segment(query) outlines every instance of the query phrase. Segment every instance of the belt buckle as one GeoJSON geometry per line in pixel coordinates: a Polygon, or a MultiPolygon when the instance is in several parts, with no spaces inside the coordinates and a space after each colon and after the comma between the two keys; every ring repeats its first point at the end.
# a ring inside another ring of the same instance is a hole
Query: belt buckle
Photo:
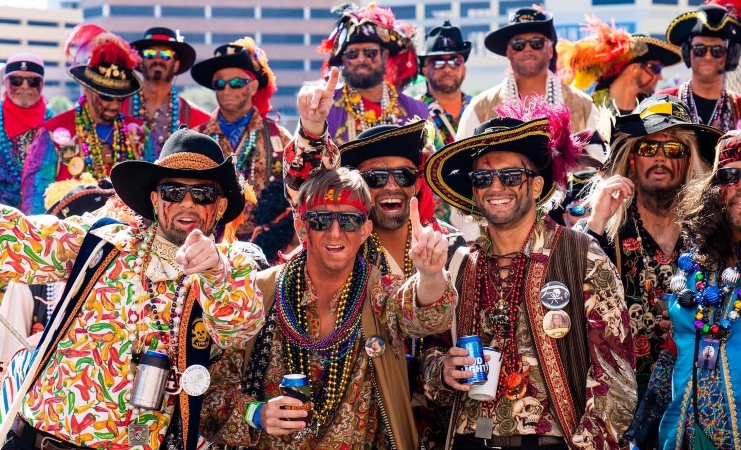
{"type": "Polygon", "coordinates": [[[61,448],[65,448],[62,441],[48,436],[44,436],[41,441],[41,443],[39,447],[39,450],[46,450],[46,445],[50,443],[55,448],[59,449],[61,448]]]}

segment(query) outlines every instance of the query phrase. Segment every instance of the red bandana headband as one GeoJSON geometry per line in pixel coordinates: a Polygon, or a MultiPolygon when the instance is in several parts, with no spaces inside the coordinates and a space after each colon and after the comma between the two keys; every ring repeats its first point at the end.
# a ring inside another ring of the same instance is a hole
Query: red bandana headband
{"type": "Polygon", "coordinates": [[[353,192],[349,190],[343,190],[336,194],[334,187],[330,187],[323,196],[317,194],[309,206],[305,200],[299,207],[300,216],[303,216],[307,211],[322,205],[333,204],[339,204],[349,205],[354,207],[367,216],[367,209],[364,203],[359,199],[351,199],[353,192]]]}
{"type": "Polygon", "coordinates": [[[716,147],[717,157],[717,161],[716,168],[721,168],[730,163],[741,160],[741,131],[737,130],[733,130],[726,133],[718,142],[716,147]]]}

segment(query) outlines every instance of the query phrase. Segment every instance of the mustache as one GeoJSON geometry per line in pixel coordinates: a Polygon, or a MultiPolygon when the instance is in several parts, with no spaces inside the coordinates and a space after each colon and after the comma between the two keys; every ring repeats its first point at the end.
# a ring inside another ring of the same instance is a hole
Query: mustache
{"type": "Polygon", "coordinates": [[[669,173],[669,174],[673,179],[675,176],[675,172],[667,166],[662,164],[658,164],[653,166],[646,170],[645,175],[647,178],[650,173],[660,169],[665,171],[669,173]]]}

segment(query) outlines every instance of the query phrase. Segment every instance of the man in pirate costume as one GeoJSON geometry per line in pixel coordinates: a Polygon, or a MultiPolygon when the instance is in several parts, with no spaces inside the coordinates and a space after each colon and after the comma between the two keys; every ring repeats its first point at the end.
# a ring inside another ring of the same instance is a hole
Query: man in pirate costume
{"type": "Polygon", "coordinates": [[[144,121],[146,142],[143,159],[147,161],[154,161],[159,156],[162,146],[171,133],[175,132],[181,124],[187,124],[189,128],[195,128],[209,120],[209,114],[196,105],[179,96],[174,84],[175,76],[186,73],[196,60],[196,53],[192,46],[184,41],[184,37],[177,32],[163,27],[155,27],[146,31],[142,39],[132,42],[131,47],[137,50],[142,60],[137,68],[142,75],[142,89],[127,100],[124,107],[125,114],[144,121]]]}
{"type": "Polygon", "coordinates": [[[448,144],[454,142],[461,115],[471,100],[471,96],[461,92],[461,85],[465,78],[466,72],[465,64],[471,51],[471,42],[464,41],[459,27],[453,27],[447,19],[443,25],[432,29],[425,37],[425,54],[418,57],[421,70],[427,81],[427,92],[416,98],[428,106],[429,117],[434,123],[443,144],[448,144]]]}
{"type": "Polygon", "coordinates": [[[571,113],[571,131],[577,132],[587,128],[596,129],[596,109],[588,95],[560,81],[549,69],[549,63],[553,55],[557,38],[551,13],[541,8],[525,7],[512,12],[508,24],[489,34],[484,42],[487,49],[498,55],[506,57],[510,61],[512,73],[507,75],[502,83],[475,96],[464,111],[460,121],[457,137],[459,139],[470,137],[479,125],[495,117],[494,107],[502,103],[517,101],[518,99],[537,95],[545,97],[550,105],[565,104],[571,113]]]}
{"type": "Polygon", "coordinates": [[[425,175],[433,190],[449,203],[463,211],[485,217],[488,233],[450,263],[451,274],[455,274],[460,299],[452,332],[441,336],[441,346],[426,351],[424,367],[428,397],[441,407],[452,408],[446,448],[461,449],[505,448],[532,449],[620,448],[619,438],[631,419],[636,400],[632,341],[617,271],[593,238],[555,224],[540,211],[566,182],[567,168],[579,165],[577,158],[583,145],[570,135],[568,113],[564,106],[551,106],[539,97],[528,104],[497,107],[498,118],[487,121],[474,131],[474,136],[442,148],[429,159],[425,175]],[[458,337],[479,334],[485,347],[499,348],[503,355],[495,399],[482,402],[467,397],[470,387],[459,380],[473,374],[458,367],[474,363],[465,350],[454,346],[458,337]],[[569,315],[571,328],[564,337],[546,335],[546,328],[555,314],[569,315]]]}
{"type": "Polygon", "coordinates": [[[44,84],[44,62],[37,56],[30,53],[20,53],[7,58],[3,77],[4,91],[3,99],[0,103],[0,203],[19,208],[21,201],[21,176],[29,147],[37,132],[44,122],[53,116],[51,109],[46,106],[46,101],[42,95],[44,84]]]}
{"type": "Polygon", "coordinates": [[[686,66],[692,69],[691,79],[677,87],[665,89],[659,93],[677,96],[688,106],[692,122],[707,125],[725,131],[737,128],[737,123],[741,118],[741,98],[738,93],[727,90],[724,86],[724,73],[737,69],[741,52],[741,23],[736,16],[723,6],[716,4],[703,4],[696,10],[682,14],[671,22],[666,33],[666,38],[669,43],[681,47],[682,57],[686,66]]]}
{"type": "MultiPolygon", "coordinates": [[[[237,169],[258,195],[275,182],[279,187],[282,183],[282,151],[291,139],[290,133],[267,115],[271,108],[270,99],[276,90],[275,77],[269,66],[265,52],[257,46],[252,38],[247,37],[217,48],[213,57],[195,64],[191,70],[192,77],[199,84],[215,91],[219,107],[207,122],[196,129],[216,139],[226,156],[235,154],[237,169]]],[[[250,240],[256,225],[254,221],[254,204],[246,204],[242,223],[237,227],[237,236],[242,240],[250,240]]]]}
{"type": "Polygon", "coordinates": [[[617,267],[624,287],[633,338],[639,400],[644,398],[650,377],[665,342],[664,333],[659,326],[667,302],[663,295],[669,292],[671,276],[676,269],[677,258],[684,245],[677,220],[676,204],[679,190],[687,183],[702,178],[708,173],[716,142],[722,133],[716,129],[691,122],[687,106],[674,96],[656,95],[643,101],[632,115],[617,116],[611,138],[611,155],[595,177],[587,202],[592,208],[592,215],[575,227],[593,236],[617,267]]]}
{"type": "Polygon", "coordinates": [[[317,49],[321,53],[330,55],[325,64],[326,68],[341,66],[345,85],[335,93],[333,107],[328,118],[330,135],[335,143],[339,145],[353,140],[362,132],[373,126],[384,124],[405,124],[412,117],[428,118],[427,106],[402,93],[403,87],[417,72],[416,51],[414,47],[415,29],[404,21],[397,21],[391,10],[372,3],[367,6],[359,7],[353,4],[346,5],[341,17],[330,35],[317,49]]]}
{"type": "Polygon", "coordinates": [[[576,88],[583,90],[593,89],[592,96],[596,105],[607,108],[613,115],[625,115],[633,111],[639,102],[654,93],[658,82],[663,79],[662,69],[679,63],[681,59],[680,49],[661,40],[640,34],[630,34],[606,23],[593,16],[587,16],[587,36],[577,41],[560,40],[557,45],[559,73],[576,88]]]}
{"type": "Polygon", "coordinates": [[[412,242],[409,254],[417,273],[409,279],[393,274],[384,276],[361,256],[359,249],[373,229],[367,217],[372,205],[369,191],[358,171],[335,167],[339,162],[339,153],[328,137],[326,119],[332,104],[339,71],[332,68],[327,86],[303,87],[297,102],[302,122],[296,137],[286,149],[286,169],[291,176],[287,194],[295,208],[295,227],[306,248],[287,264],[261,273],[258,282],[269,312],[264,330],[244,350],[228,351],[212,369],[214,388],[207,394],[200,432],[212,442],[260,448],[311,449],[324,448],[382,448],[417,449],[418,443],[411,413],[403,339],[409,335],[421,336],[449,328],[457,297],[444,267],[447,257],[448,241],[432,228],[421,226],[416,198],[411,203],[412,242]],[[308,416],[299,400],[280,395],[278,387],[284,374],[304,374],[312,388],[309,424],[299,420],[308,416]],[[300,155],[310,156],[299,163],[300,155]]]}
{"type": "Polygon", "coordinates": [[[116,192],[123,202],[153,225],[140,229],[104,218],[93,224],[44,216],[25,216],[14,208],[0,206],[5,251],[0,256],[1,273],[14,280],[33,284],[67,280],[67,288],[41,340],[34,363],[1,430],[6,439],[3,449],[94,448],[134,447],[195,450],[202,395],[208,386],[208,367],[212,340],[219,346],[241,345],[265,323],[261,297],[254,284],[254,262],[228,244],[215,244],[210,235],[219,222],[228,223],[241,214],[246,199],[232,158],[225,158],[214,139],[190,130],[179,130],[168,139],[156,164],[142,161],[125,162],[114,167],[111,176],[116,192]],[[142,383],[161,382],[142,374],[153,364],[170,373],[159,386],[167,391],[163,397],[142,398],[142,383]]]}
{"type": "Polygon", "coordinates": [[[86,171],[99,180],[109,176],[112,167],[119,162],[141,159],[144,142],[140,120],[122,114],[122,101],[141,89],[141,83],[133,70],[139,62],[139,57],[124,40],[95,25],[83,24],[73,28],[65,44],[65,54],[70,55],[74,50],[75,60],[89,55],[88,63],[70,67],[68,74],[83,87],[83,93],[74,109],[65,112],[46,122],[31,145],[22,176],[22,195],[21,210],[26,214],[40,214],[44,212],[43,193],[52,182],[76,178],[86,171]]]}

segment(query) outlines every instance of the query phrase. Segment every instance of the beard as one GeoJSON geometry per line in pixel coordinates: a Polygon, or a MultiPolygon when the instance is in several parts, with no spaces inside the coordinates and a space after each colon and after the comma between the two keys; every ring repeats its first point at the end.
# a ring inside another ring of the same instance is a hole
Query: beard
{"type": "Polygon", "coordinates": [[[143,73],[145,79],[149,81],[162,81],[171,82],[174,77],[174,66],[168,67],[160,63],[154,63],[146,69],[143,73]]]}
{"type": "Polygon", "coordinates": [[[409,197],[402,191],[393,197],[403,196],[401,209],[405,211],[397,216],[388,216],[378,204],[375,203],[369,214],[369,218],[372,222],[374,227],[385,230],[396,230],[406,225],[410,218],[409,201],[409,197]]]}
{"type": "Polygon", "coordinates": [[[509,211],[502,211],[494,213],[490,211],[486,208],[487,204],[485,198],[482,205],[480,199],[476,198],[477,207],[482,213],[487,222],[493,225],[502,225],[502,228],[510,228],[510,224],[516,226],[518,221],[527,215],[528,212],[535,207],[535,200],[529,195],[522,198],[514,197],[513,201],[515,202],[514,208],[509,211]]]}
{"type": "Polygon", "coordinates": [[[537,56],[534,64],[528,65],[522,64],[520,63],[516,64],[512,63],[512,70],[519,75],[525,77],[533,77],[542,73],[548,68],[549,61],[543,56],[537,56]]]}
{"type": "Polygon", "coordinates": [[[454,80],[452,84],[446,84],[438,83],[434,77],[428,79],[431,88],[436,91],[446,94],[456,93],[460,89],[462,82],[462,80],[453,76],[449,77],[454,80]]]}
{"type": "Polygon", "coordinates": [[[358,75],[348,66],[344,66],[342,70],[342,74],[347,84],[351,87],[357,89],[368,89],[383,83],[385,72],[385,67],[381,65],[375,69],[368,65],[363,64],[361,65],[355,66],[355,70],[359,67],[365,67],[370,70],[370,73],[366,75],[358,75]]]}

